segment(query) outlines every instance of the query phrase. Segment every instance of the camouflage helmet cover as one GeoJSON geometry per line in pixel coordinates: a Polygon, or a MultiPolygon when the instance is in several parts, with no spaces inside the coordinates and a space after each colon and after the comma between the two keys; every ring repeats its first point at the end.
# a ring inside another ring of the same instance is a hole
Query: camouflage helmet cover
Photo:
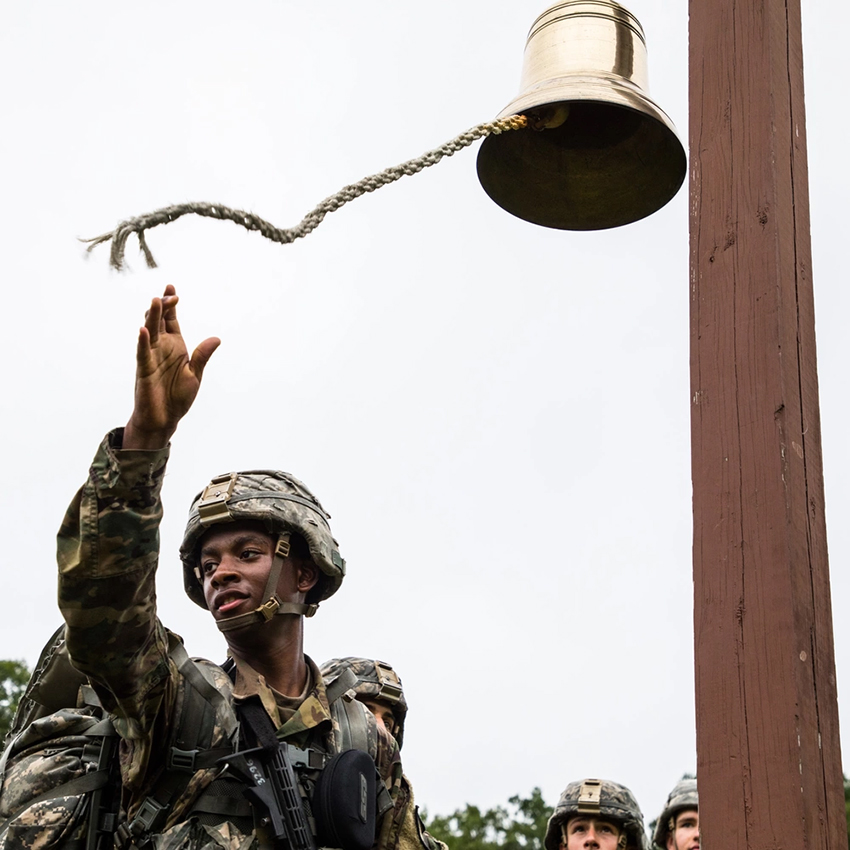
{"type": "Polygon", "coordinates": [[[262,522],[269,534],[274,535],[284,532],[296,532],[306,541],[312,560],[326,578],[322,584],[318,601],[328,598],[338,589],[345,574],[345,562],[340,555],[337,542],[332,536],[329,524],[330,517],[310,490],[300,480],[285,472],[270,470],[252,470],[218,476],[193,500],[180,551],[184,575],[184,587],[188,596],[202,608],[207,608],[201,584],[196,575],[197,549],[200,539],[212,526],[239,520],[256,520],[262,522]]]}
{"type": "Polygon", "coordinates": [[[321,665],[320,671],[325,682],[328,686],[347,671],[351,671],[356,681],[350,687],[361,701],[372,701],[383,702],[391,707],[396,723],[393,733],[400,750],[403,743],[404,724],[408,708],[400,678],[390,665],[383,661],[357,657],[344,657],[330,660],[321,665]]]}
{"type": "Polygon", "coordinates": [[[570,783],[562,794],[548,823],[544,842],[546,850],[558,850],[562,840],[561,828],[572,816],[581,815],[603,818],[620,827],[626,838],[626,850],[648,850],[642,813],[634,796],[627,787],[612,781],[593,779],[587,779],[570,783]]]}
{"type": "Polygon", "coordinates": [[[653,843],[662,850],[666,850],[668,836],[670,832],[670,821],[683,811],[691,809],[698,810],[698,801],[697,780],[693,778],[686,778],[679,781],[669,794],[665,807],[657,821],[653,837],[653,843]]]}

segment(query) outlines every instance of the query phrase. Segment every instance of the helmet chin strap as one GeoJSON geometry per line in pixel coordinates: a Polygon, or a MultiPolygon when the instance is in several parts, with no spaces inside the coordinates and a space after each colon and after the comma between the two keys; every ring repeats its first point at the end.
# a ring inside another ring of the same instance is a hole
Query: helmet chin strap
{"type": "Polygon", "coordinates": [[[217,628],[223,632],[239,629],[252,624],[269,622],[274,616],[292,614],[312,617],[318,608],[318,604],[295,603],[282,601],[276,591],[283,565],[290,552],[290,532],[283,532],[278,536],[273,559],[263,596],[263,601],[254,611],[216,621],[217,628]]]}

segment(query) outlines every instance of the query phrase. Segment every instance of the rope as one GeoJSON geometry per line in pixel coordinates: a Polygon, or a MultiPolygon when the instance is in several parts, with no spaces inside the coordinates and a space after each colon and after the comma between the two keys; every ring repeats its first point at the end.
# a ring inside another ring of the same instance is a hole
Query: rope
{"type": "Polygon", "coordinates": [[[167,207],[123,221],[112,231],[93,238],[79,240],[88,244],[87,252],[91,252],[97,245],[112,240],[110,263],[117,271],[123,268],[127,240],[132,233],[137,233],[140,248],[150,269],[157,266],[146,240],[145,231],[157,226],[171,222],[189,213],[231,221],[251,231],[258,231],[266,238],[277,243],[288,244],[311,233],[323,220],[328,213],[333,212],[355,198],[394,182],[407,175],[413,175],[470,145],[479,138],[508,131],[528,127],[527,117],[516,115],[505,119],[479,124],[441,146],[418,157],[346,186],[323,201],[304,217],[298,226],[281,230],[253,213],[206,202],[188,202],[167,207]]]}

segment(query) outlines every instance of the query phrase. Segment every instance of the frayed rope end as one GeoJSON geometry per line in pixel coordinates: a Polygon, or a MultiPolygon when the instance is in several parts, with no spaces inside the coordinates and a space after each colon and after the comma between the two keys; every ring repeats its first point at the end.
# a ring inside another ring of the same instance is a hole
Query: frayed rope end
{"type": "Polygon", "coordinates": [[[158,267],[146,240],[143,229],[136,231],[125,224],[120,224],[116,230],[93,238],[77,238],[81,242],[87,244],[86,252],[91,253],[95,247],[111,240],[112,244],[110,254],[110,264],[116,271],[123,271],[125,267],[124,257],[127,239],[131,233],[136,232],[138,238],[140,250],[144,255],[148,267],[153,269],[158,267]]]}

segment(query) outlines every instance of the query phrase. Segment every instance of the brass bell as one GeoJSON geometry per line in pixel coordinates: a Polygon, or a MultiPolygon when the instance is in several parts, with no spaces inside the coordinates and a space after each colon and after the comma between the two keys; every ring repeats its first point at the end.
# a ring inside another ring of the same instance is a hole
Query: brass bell
{"type": "Polygon", "coordinates": [[[553,4],[533,23],[526,42],[520,94],[497,117],[525,114],[530,127],[487,137],[480,148],[477,165],[479,180],[490,197],[508,212],[537,225],[570,230],[596,230],[624,225],[652,214],[673,198],[683,182],[687,168],[685,152],[670,118],[648,97],[647,55],[644,32],[638,20],[621,5],[611,0],[569,0],[553,4]]]}

